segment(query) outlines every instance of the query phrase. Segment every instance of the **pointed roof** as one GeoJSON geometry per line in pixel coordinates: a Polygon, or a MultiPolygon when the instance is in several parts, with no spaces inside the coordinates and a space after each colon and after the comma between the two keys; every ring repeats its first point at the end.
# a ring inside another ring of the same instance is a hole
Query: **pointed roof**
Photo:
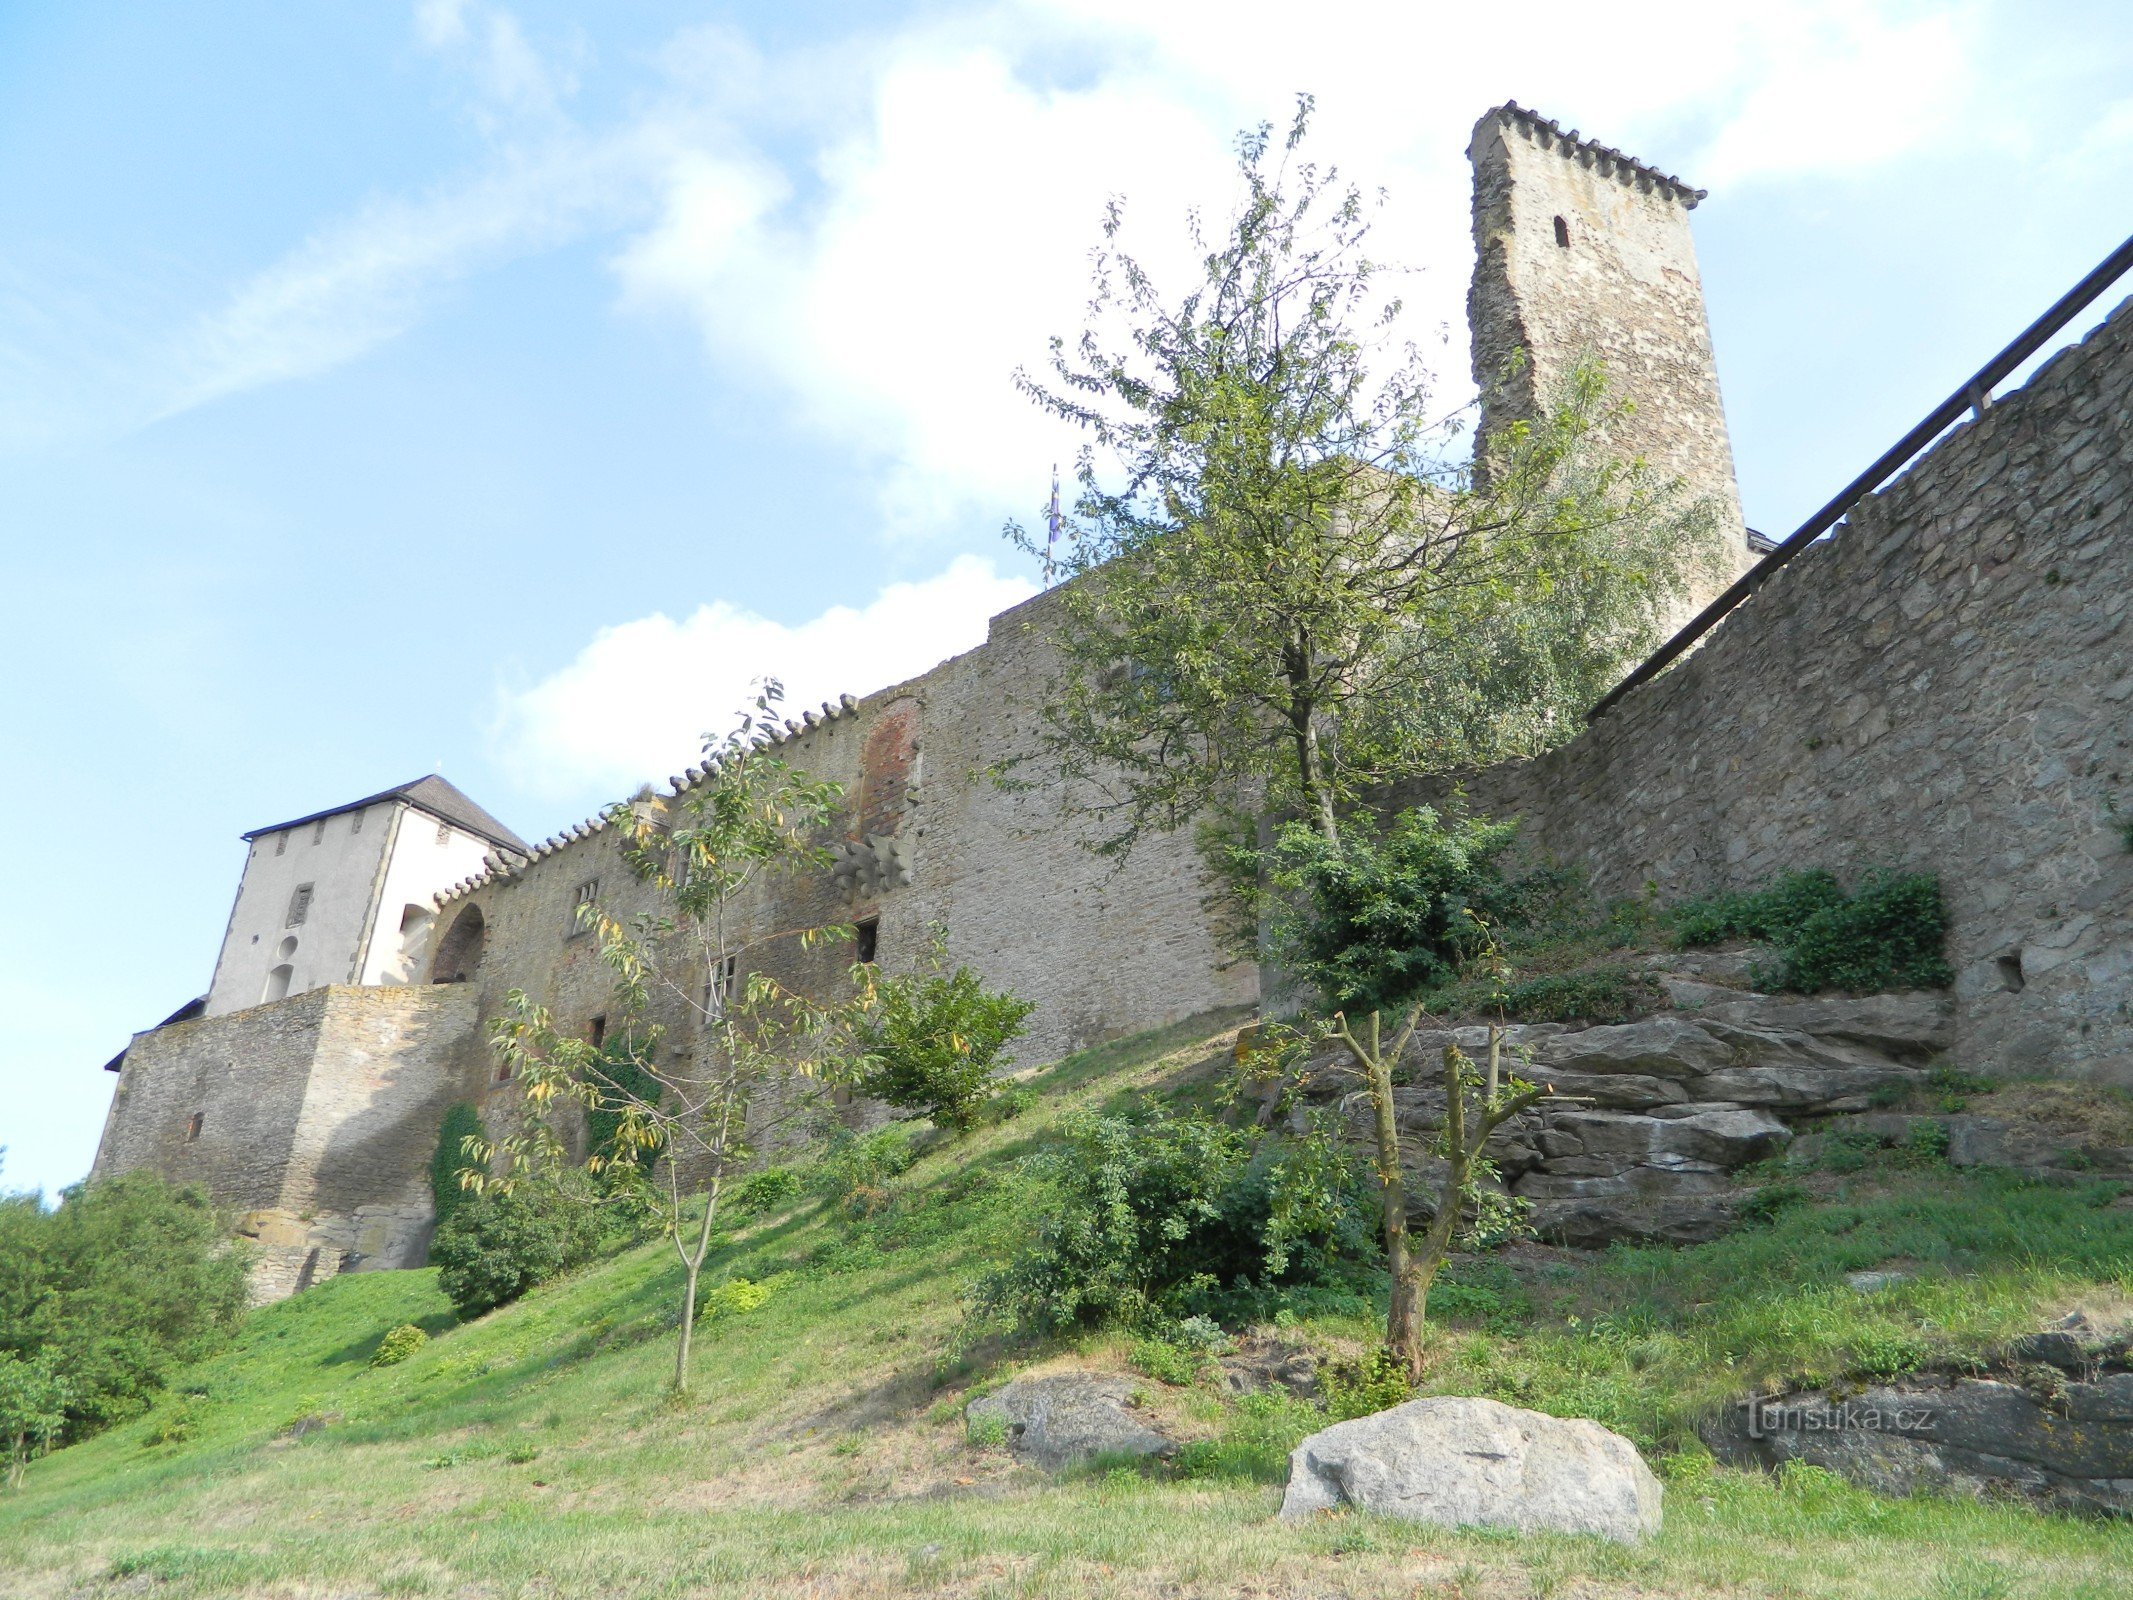
{"type": "Polygon", "coordinates": [[[379,793],[287,821],[251,830],[240,836],[249,841],[271,833],[297,828],[327,817],[348,813],[385,801],[399,800],[520,856],[531,854],[529,846],[488,812],[440,775],[432,774],[379,793]]]}

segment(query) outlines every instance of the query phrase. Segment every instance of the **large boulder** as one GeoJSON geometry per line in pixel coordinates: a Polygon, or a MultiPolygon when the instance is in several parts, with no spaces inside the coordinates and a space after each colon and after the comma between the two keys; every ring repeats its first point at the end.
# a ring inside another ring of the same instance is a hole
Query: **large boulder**
{"type": "Polygon", "coordinates": [[[1092,1373],[1063,1373],[1017,1380],[970,1403],[965,1413],[976,1424],[995,1417],[1004,1425],[1006,1446],[1012,1454],[1050,1472],[1064,1470],[1100,1456],[1167,1456],[1175,1451],[1177,1442],[1147,1425],[1135,1404],[1138,1385],[1127,1379],[1092,1373]]]}
{"type": "Polygon", "coordinates": [[[1448,1527],[1477,1526],[1532,1532],[1586,1533],[1630,1543],[1660,1530],[1662,1488],[1631,1442],[1587,1419],[1561,1419],[1480,1398],[1437,1397],[1414,1400],[1371,1416],[1344,1422],[1308,1437],[1294,1450],[1281,1516],[1293,1519],[1342,1506],[1448,1527]]]}
{"type": "Polygon", "coordinates": [[[1664,1198],[1601,1195],[1536,1200],[1528,1220],[1542,1240],[1576,1248],[1597,1249],[1618,1242],[1682,1245],[1707,1242],[1729,1231],[1737,1219],[1732,1196],[1691,1196],[1664,1198]]]}
{"type": "Polygon", "coordinates": [[[1943,991],[1908,991],[1855,997],[1746,995],[1707,1004],[1696,1013],[1698,1022],[1811,1036],[1826,1047],[1831,1042],[1853,1045],[1878,1055],[1916,1064],[1929,1059],[1953,1044],[1953,997],[1943,991]]]}
{"type": "Polygon", "coordinates": [[[1526,1075],[1545,1082],[1557,1071],[1580,1074],[1623,1074],[1676,1079],[1722,1070],[1737,1061],[1736,1051],[1700,1026],[1673,1016],[1658,1016],[1634,1023],[1596,1026],[1543,1039],[1535,1054],[1535,1067],[1526,1075]]]}

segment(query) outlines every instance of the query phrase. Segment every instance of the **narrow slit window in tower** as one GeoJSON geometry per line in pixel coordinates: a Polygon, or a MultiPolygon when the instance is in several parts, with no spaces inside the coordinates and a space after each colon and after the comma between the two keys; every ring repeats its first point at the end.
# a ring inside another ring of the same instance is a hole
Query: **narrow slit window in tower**
{"type": "Polygon", "coordinates": [[[877,959],[879,926],[879,917],[871,917],[858,921],[855,926],[855,959],[860,963],[872,963],[877,959]]]}
{"type": "Polygon", "coordinates": [[[196,1142],[200,1136],[204,1122],[204,1112],[195,1111],[188,1120],[186,1142],[196,1142]]]}
{"type": "Polygon", "coordinates": [[[1568,248],[1570,244],[1570,236],[1569,229],[1566,219],[1561,215],[1556,215],[1553,219],[1555,240],[1559,247],[1568,248]]]}

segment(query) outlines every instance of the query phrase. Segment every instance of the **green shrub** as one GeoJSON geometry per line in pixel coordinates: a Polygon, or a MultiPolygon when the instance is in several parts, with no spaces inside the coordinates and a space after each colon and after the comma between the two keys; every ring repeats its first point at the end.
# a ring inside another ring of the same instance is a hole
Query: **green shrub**
{"type": "Polygon", "coordinates": [[[751,1216],[764,1214],[790,1205],[799,1199],[803,1191],[798,1174],[786,1167],[769,1167],[748,1175],[737,1184],[733,1193],[733,1204],[738,1212],[751,1216]]]}
{"type": "Polygon", "coordinates": [[[1004,1266],[979,1281],[971,1299],[975,1319],[1038,1332],[1109,1323],[1178,1338],[1181,1319],[1221,1307],[1257,1313],[1268,1285],[1332,1277],[1376,1257],[1372,1188],[1360,1160],[1326,1129],[1298,1138],[1229,1127],[1196,1112],[1175,1113],[1147,1104],[1133,1115],[1081,1114],[1063,1124],[1062,1144],[1032,1160],[1049,1189],[1035,1236],[1004,1266]]]}
{"type": "Polygon", "coordinates": [[[155,1448],[170,1444],[188,1442],[196,1436],[198,1425],[197,1411],[191,1399],[181,1396],[153,1414],[143,1438],[143,1448],[155,1448]]]}
{"type": "Polygon", "coordinates": [[[57,1207],[47,1210],[36,1196],[0,1197],[0,1357],[10,1355],[65,1379],[65,1442],[143,1412],[174,1370],[221,1348],[233,1333],[246,1306],[246,1251],[230,1243],[225,1226],[202,1189],[172,1185],[153,1173],[135,1172],[68,1189],[57,1207]]]}
{"type": "Polygon", "coordinates": [[[1936,878],[1923,874],[1869,873],[1849,901],[1821,909],[1802,923],[1787,947],[1786,986],[1808,992],[1827,989],[1867,992],[1896,988],[1946,987],[1954,977],[1943,954],[1947,920],[1936,878]]]}
{"type": "Polygon", "coordinates": [[[1134,1341],[1128,1359],[1135,1369],[1161,1382],[1175,1386],[1187,1386],[1195,1381],[1207,1359],[1202,1353],[1179,1346],[1159,1337],[1152,1337],[1134,1341]]]}
{"type": "Polygon", "coordinates": [[[1737,939],[1757,940],[1782,946],[1788,944],[1807,920],[1818,912],[1843,903],[1846,896],[1833,874],[1819,869],[1783,874],[1768,888],[1685,902],[1671,912],[1677,946],[1685,949],[1737,939]]]}
{"type": "Polygon", "coordinates": [[[1507,1021],[1617,1023],[1635,1020],[1660,1008],[1665,998],[1654,976],[1642,970],[1618,964],[1545,975],[1500,984],[1484,980],[1468,980],[1428,991],[1422,996],[1434,1014],[1446,1016],[1501,1014],[1507,1021]]]}
{"type": "Polygon", "coordinates": [[[1457,816],[1442,820],[1430,807],[1404,810],[1382,829],[1363,814],[1350,819],[1337,846],[1300,822],[1285,825],[1263,863],[1277,897],[1272,939],[1284,967],[1319,990],[1328,1005],[1364,1010],[1393,1007],[1424,989],[1456,979],[1460,965],[1487,945],[1486,927],[1517,917],[1521,901],[1502,873],[1501,858],[1513,842],[1518,825],[1457,816]]]}
{"type": "Polygon", "coordinates": [[[484,1129],[477,1109],[469,1103],[458,1103],[450,1107],[445,1114],[430,1169],[430,1183],[436,1224],[440,1227],[470,1196],[470,1192],[461,1186],[460,1174],[475,1165],[464,1152],[465,1139],[482,1136],[484,1129]]]}
{"type": "Polygon", "coordinates": [[[1685,903],[1672,912],[1676,942],[1684,948],[1741,937],[1774,944],[1784,957],[1776,979],[1782,987],[1804,992],[1834,989],[1865,993],[1895,988],[1946,987],[1954,977],[1944,955],[1946,918],[1936,877],[1878,871],[1868,872],[1849,896],[1830,872],[1816,870],[1785,874],[1768,888],[1685,903]]]}
{"type": "Polygon", "coordinates": [[[381,1339],[369,1362],[371,1367],[382,1367],[399,1364],[418,1352],[427,1344],[429,1336],[423,1329],[413,1324],[403,1324],[388,1331],[381,1339]]]}
{"type": "Polygon", "coordinates": [[[440,1268],[439,1285],[463,1319],[475,1317],[518,1298],[531,1288],[588,1261],[597,1249],[602,1231],[601,1220],[589,1197],[548,1182],[522,1182],[507,1192],[492,1189],[470,1197],[435,1234],[429,1259],[440,1268]]]}
{"type": "Polygon", "coordinates": [[[29,1462],[49,1449],[66,1425],[69,1387],[43,1356],[29,1361],[12,1352],[0,1352],[0,1452],[4,1452],[4,1470],[8,1487],[18,1487],[29,1462]]]}
{"type": "Polygon", "coordinates": [[[857,1034],[862,1059],[856,1085],[862,1093],[905,1111],[929,1116],[937,1125],[954,1133],[968,1132],[995,1091],[995,1072],[1005,1063],[1004,1049],[1020,1032],[1035,1003],[986,989],[971,968],[959,967],[951,974],[905,975],[881,980],[875,1004],[857,1034]]]}
{"type": "Polygon", "coordinates": [[[879,1208],[887,1196],[887,1185],[909,1168],[917,1158],[909,1125],[893,1124],[865,1135],[855,1134],[840,1125],[832,1127],[828,1149],[809,1174],[810,1186],[823,1197],[864,1214],[879,1208]]]}
{"type": "Polygon", "coordinates": [[[1348,1420],[1388,1409],[1412,1398],[1413,1390],[1404,1364],[1389,1350],[1381,1349],[1359,1362],[1330,1365],[1321,1377],[1327,1413],[1336,1420],[1348,1420]]]}
{"type": "Polygon", "coordinates": [[[707,1320],[742,1315],[758,1310],[769,1301],[784,1281],[783,1274],[755,1282],[745,1278],[733,1278],[703,1290],[699,1296],[699,1316],[707,1320]]]}

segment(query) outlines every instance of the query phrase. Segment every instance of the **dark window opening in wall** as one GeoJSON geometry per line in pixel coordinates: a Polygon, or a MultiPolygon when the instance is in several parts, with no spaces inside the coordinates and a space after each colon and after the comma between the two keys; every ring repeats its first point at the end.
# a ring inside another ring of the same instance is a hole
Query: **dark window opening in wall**
{"type": "Polygon", "coordinates": [[[586,909],[597,905],[598,879],[590,879],[579,885],[574,892],[566,937],[575,937],[590,930],[590,923],[584,919],[590,914],[586,909]]]}
{"type": "Polygon", "coordinates": [[[855,926],[855,959],[860,963],[872,963],[876,961],[878,950],[879,917],[871,917],[858,921],[855,926]]]}
{"type": "Polygon", "coordinates": [[[509,1081],[513,1075],[511,1065],[508,1060],[500,1060],[497,1066],[495,1074],[495,1081],[500,1083],[509,1081]]]}
{"type": "Polygon", "coordinates": [[[305,920],[314,895],[315,884],[304,884],[297,887],[292,896],[284,926],[294,927],[302,924],[305,920]]]}
{"type": "Polygon", "coordinates": [[[204,1122],[204,1112],[196,1111],[189,1118],[186,1135],[186,1142],[196,1142],[200,1136],[204,1122]]]}
{"type": "Polygon", "coordinates": [[[279,856],[285,853],[290,835],[286,829],[276,835],[275,854],[279,856]]]}
{"type": "Polygon", "coordinates": [[[596,1015],[591,1019],[588,1030],[588,1041],[595,1050],[602,1048],[606,1036],[607,1020],[604,1015],[596,1015]]]}
{"type": "Polygon", "coordinates": [[[1996,958],[1996,965],[2003,988],[2008,992],[2021,992],[2026,986],[2026,977],[2023,967],[2022,951],[2017,949],[1996,958]]]}
{"type": "Polygon", "coordinates": [[[715,1022],[722,1020],[737,991],[738,981],[738,952],[715,956],[705,986],[702,1009],[708,1021],[715,1022]]]}
{"type": "Polygon", "coordinates": [[[326,818],[320,818],[315,822],[312,844],[316,845],[322,842],[325,830],[326,818]]]}
{"type": "Polygon", "coordinates": [[[431,979],[435,983],[451,983],[468,981],[478,973],[485,941],[485,921],[480,905],[469,905],[459,913],[439,943],[432,961],[431,979]]]}
{"type": "Polygon", "coordinates": [[[1569,228],[1566,219],[1560,215],[1556,215],[1553,220],[1555,240],[1559,247],[1568,248],[1570,244],[1569,228]]]}

